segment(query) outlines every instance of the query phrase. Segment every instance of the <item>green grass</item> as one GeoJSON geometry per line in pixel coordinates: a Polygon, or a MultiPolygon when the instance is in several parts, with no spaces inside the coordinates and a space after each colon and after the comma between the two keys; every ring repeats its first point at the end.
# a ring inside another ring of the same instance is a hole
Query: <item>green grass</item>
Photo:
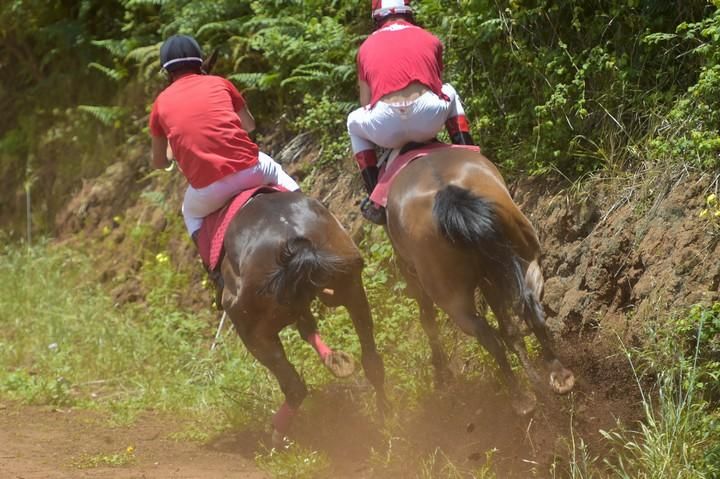
{"type": "Polygon", "coordinates": [[[330,462],[327,456],[321,452],[311,450],[302,447],[296,444],[291,444],[283,450],[272,449],[257,453],[255,457],[255,461],[259,468],[267,472],[277,479],[318,479],[323,477],[327,477],[328,470],[330,466],[330,462]]]}
{"type": "MultiPolygon", "coordinates": [[[[251,359],[238,341],[228,341],[224,348],[209,351],[214,318],[209,313],[199,314],[172,310],[164,300],[163,289],[174,286],[174,278],[159,284],[146,303],[119,308],[96,283],[92,261],[79,251],[40,246],[28,251],[18,249],[5,251],[0,266],[0,304],[2,331],[0,335],[0,395],[31,404],[49,404],[102,409],[111,413],[113,420],[121,423],[131,421],[138,412],[149,409],[185,412],[219,426],[236,420],[249,421],[257,415],[248,412],[244,418],[241,411],[257,411],[261,397],[272,399],[276,393],[266,371],[251,359]]],[[[152,265],[153,269],[172,268],[166,262],[152,265]]]]}
{"type": "Polygon", "coordinates": [[[134,448],[130,445],[126,450],[116,453],[85,454],[73,459],[72,466],[78,469],[88,469],[100,467],[120,467],[133,464],[136,462],[136,458],[134,454],[134,448]]]}

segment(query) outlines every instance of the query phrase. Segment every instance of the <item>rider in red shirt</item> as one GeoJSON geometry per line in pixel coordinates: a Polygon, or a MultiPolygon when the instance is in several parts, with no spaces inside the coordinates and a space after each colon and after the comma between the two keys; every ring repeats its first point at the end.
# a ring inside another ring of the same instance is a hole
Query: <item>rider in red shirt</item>
{"type": "Polygon", "coordinates": [[[182,211],[188,232],[194,239],[204,217],[223,206],[240,191],[266,184],[278,184],[291,191],[299,190],[297,183],[283,171],[280,165],[258,148],[248,135],[255,127],[255,122],[240,92],[226,79],[216,76],[203,74],[201,70],[203,53],[197,43],[191,36],[175,35],[165,41],[160,50],[161,64],[170,76],[171,84],[159,94],[153,105],[149,123],[152,140],[152,167],[161,168],[170,165],[166,155],[168,142],[181,170],[189,182],[182,206],[182,211]]]}
{"type": "MultiPolygon", "coordinates": [[[[376,29],[361,45],[357,57],[358,77],[361,107],[350,114],[347,123],[354,154],[369,195],[379,179],[375,147],[400,148],[408,143],[430,141],[445,125],[454,144],[473,144],[464,111],[458,94],[451,85],[442,83],[443,63],[443,46],[438,38],[413,23],[411,0],[373,0],[372,5],[376,29]]],[[[364,216],[374,223],[383,224],[385,220],[384,209],[366,200],[361,208],[364,216]]]]}

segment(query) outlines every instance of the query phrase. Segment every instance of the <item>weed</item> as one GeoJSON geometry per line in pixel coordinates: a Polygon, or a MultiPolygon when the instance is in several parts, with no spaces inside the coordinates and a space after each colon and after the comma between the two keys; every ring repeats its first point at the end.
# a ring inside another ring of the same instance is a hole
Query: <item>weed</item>
{"type": "Polygon", "coordinates": [[[478,479],[497,479],[493,469],[493,457],[497,450],[490,450],[485,453],[484,458],[480,457],[471,457],[472,460],[484,459],[484,464],[476,468],[469,468],[460,466],[450,458],[440,449],[437,449],[421,462],[419,473],[417,477],[420,479],[433,479],[437,478],[450,479],[463,479],[467,478],[478,479]]]}
{"type": "Polygon", "coordinates": [[[125,450],[117,453],[103,454],[96,454],[92,455],[88,454],[82,455],[72,460],[72,466],[79,469],[87,469],[99,467],[120,467],[136,463],[135,450],[134,446],[128,446],[125,450]]]}
{"type": "MultiPolygon", "coordinates": [[[[718,477],[720,473],[720,412],[711,400],[718,375],[718,363],[707,353],[712,353],[720,327],[720,302],[710,307],[694,306],[687,314],[672,318],[664,325],[651,331],[656,343],[653,348],[633,352],[647,371],[656,375],[656,395],[645,388],[629,351],[625,350],[640,388],[645,417],[636,430],[621,424],[613,431],[600,431],[614,452],[603,461],[616,477],[646,479],[663,477],[686,478],[718,477]]],[[[571,477],[595,477],[595,470],[584,469],[571,477]]],[[[589,463],[584,458],[580,465],[589,463]]]]}
{"type": "Polygon", "coordinates": [[[704,219],[706,223],[706,227],[712,235],[720,235],[720,202],[716,194],[712,193],[706,197],[705,207],[699,212],[699,217],[704,219]]]}
{"type": "Polygon", "coordinates": [[[273,448],[260,453],[256,454],[255,461],[258,467],[270,474],[275,478],[280,479],[318,479],[325,476],[330,466],[329,460],[324,453],[303,448],[294,443],[281,450],[273,448]]]}

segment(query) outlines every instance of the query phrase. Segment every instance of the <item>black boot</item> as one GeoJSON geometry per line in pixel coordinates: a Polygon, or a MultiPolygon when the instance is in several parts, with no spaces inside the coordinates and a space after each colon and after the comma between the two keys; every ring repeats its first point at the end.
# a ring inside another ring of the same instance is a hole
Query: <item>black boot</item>
{"type": "Polygon", "coordinates": [[[360,209],[361,213],[365,219],[375,224],[380,225],[385,225],[387,221],[385,208],[375,203],[368,197],[361,202],[360,209]]]}
{"type": "Polygon", "coordinates": [[[451,143],[459,145],[468,145],[473,146],[475,145],[469,132],[460,131],[451,136],[451,143]]]}
{"type": "Polygon", "coordinates": [[[378,180],[379,170],[377,166],[369,166],[362,170],[361,169],[361,174],[365,188],[369,196],[371,194],[377,184],[378,180]]]}
{"type": "Polygon", "coordinates": [[[378,182],[379,170],[377,163],[377,157],[374,148],[356,153],[355,158],[360,169],[362,179],[368,195],[361,203],[360,207],[361,213],[367,220],[375,224],[383,225],[386,221],[385,208],[372,202],[369,197],[372,193],[378,182]]]}

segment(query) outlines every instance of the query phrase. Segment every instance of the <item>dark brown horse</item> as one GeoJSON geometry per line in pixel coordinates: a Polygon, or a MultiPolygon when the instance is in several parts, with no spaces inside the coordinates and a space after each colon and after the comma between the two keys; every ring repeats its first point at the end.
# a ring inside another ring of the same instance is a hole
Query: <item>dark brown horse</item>
{"type": "Polygon", "coordinates": [[[409,164],[397,175],[389,191],[387,207],[387,229],[402,271],[407,280],[409,294],[419,302],[422,325],[429,339],[437,381],[441,382],[447,370],[447,360],[439,343],[434,304],[443,309],[465,333],[477,338],[496,360],[505,383],[510,391],[515,410],[525,415],[534,409],[535,398],[523,391],[511,369],[506,354],[507,346],[517,354],[530,379],[537,385],[539,378],[527,356],[522,335],[523,323],[536,335],[542,349],[542,357],[550,373],[548,382],[556,393],[567,393],[575,384],[573,374],[563,366],[556,356],[544,320],[543,310],[539,302],[544,284],[539,265],[540,250],[538,238],[532,226],[513,201],[499,172],[480,152],[467,149],[440,149],[409,164]],[[479,289],[498,320],[499,331],[489,325],[484,315],[478,314],[474,293],[479,289]],[[513,321],[515,315],[523,321],[513,321]]]}
{"type": "Polygon", "coordinates": [[[308,393],[304,382],[287,358],[278,334],[286,326],[296,324],[300,335],[313,346],[326,366],[337,376],[342,377],[352,373],[353,365],[350,355],[329,349],[320,338],[310,306],[311,301],[317,297],[330,306],[344,305],[348,310],[362,347],[362,364],[367,377],[375,389],[378,406],[381,414],[385,403],[383,362],[376,350],[371,314],[361,278],[363,263],[360,253],[337,219],[319,202],[294,191],[257,196],[233,218],[225,237],[225,255],[221,265],[225,286],[221,303],[247,348],[277,379],[286,399],[273,418],[273,439],[275,443],[287,433],[290,421],[308,393]]]}

